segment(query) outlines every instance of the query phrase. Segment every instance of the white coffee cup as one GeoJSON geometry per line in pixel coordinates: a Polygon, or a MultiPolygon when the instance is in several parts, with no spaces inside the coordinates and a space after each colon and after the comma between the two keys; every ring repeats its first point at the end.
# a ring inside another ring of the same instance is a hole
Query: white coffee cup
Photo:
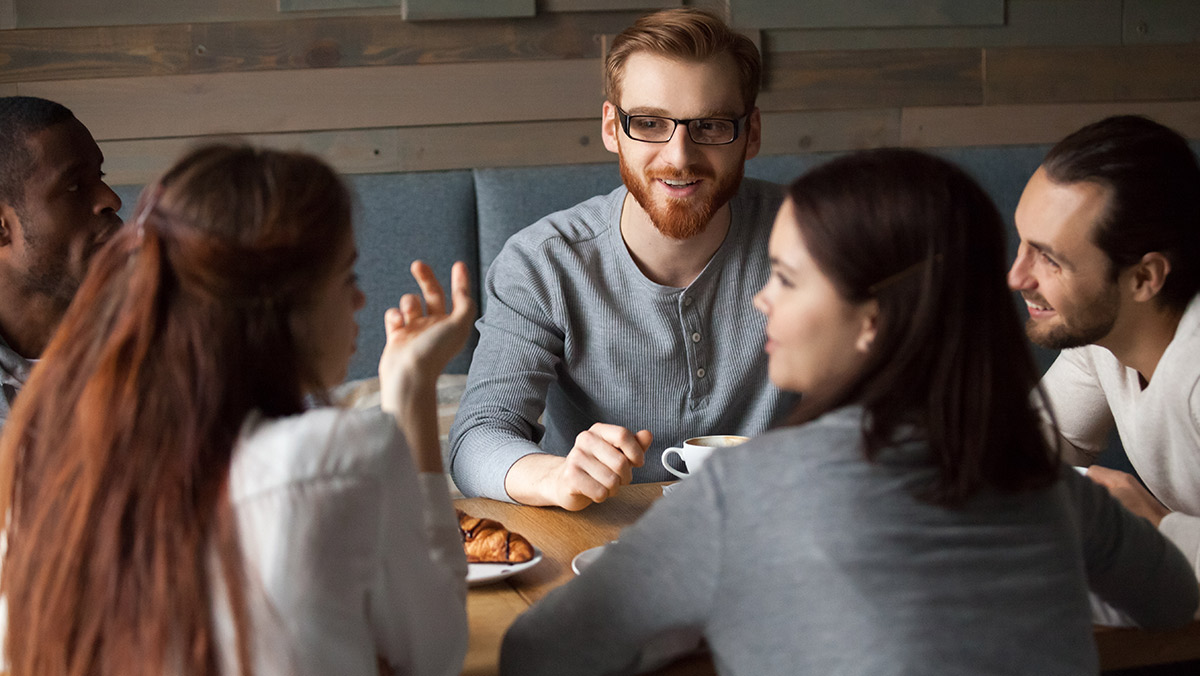
{"type": "Polygon", "coordinates": [[[661,459],[664,468],[674,475],[680,478],[686,478],[693,472],[697,471],[712,453],[719,448],[735,446],[747,441],[749,437],[734,435],[711,435],[691,438],[686,440],[681,447],[671,447],[664,450],[661,459]],[[668,457],[673,454],[677,455],[685,464],[688,471],[681,471],[671,466],[668,461],[668,457]]]}

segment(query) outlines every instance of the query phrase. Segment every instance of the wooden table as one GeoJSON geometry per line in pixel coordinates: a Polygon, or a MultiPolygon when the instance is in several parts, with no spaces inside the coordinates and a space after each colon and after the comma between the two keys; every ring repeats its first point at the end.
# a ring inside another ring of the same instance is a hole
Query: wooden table
{"type": "MultiPolygon", "coordinates": [[[[527,507],[480,498],[456,500],[456,506],[475,516],[497,519],[509,528],[526,536],[543,552],[543,561],[532,568],[500,582],[472,588],[468,594],[469,648],[462,672],[464,676],[495,676],[498,672],[499,649],[504,633],[518,615],[548,592],[572,579],[571,561],[580,552],[618,538],[622,528],[635,522],[661,495],[662,484],[639,484],[623,487],[614,498],[578,512],[570,512],[556,508],[527,507]]],[[[1200,622],[1195,622],[1182,629],[1163,632],[1150,632],[1139,629],[1096,627],[1095,636],[1102,669],[1115,669],[1200,659],[1200,622]]],[[[715,675],[711,660],[702,655],[683,659],[655,673],[660,676],[715,675]]]]}

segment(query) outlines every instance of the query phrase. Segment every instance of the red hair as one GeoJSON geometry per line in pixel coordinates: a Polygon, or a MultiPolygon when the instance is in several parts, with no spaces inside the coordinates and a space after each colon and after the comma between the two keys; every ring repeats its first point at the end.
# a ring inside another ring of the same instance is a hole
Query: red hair
{"type": "Polygon", "coordinates": [[[10,519],[0,590],[8,599],[9,618],[6,651],[12,675],[217,674],[220,655],[213,627],[213,574],[223,575],[238,637],[238,657],[245,674],[250,663],[242,562],[227,487],[230,461],[244,418],[255,409],[270,417],[300,412],[305,393],[320,387],[314,369],[298,352],[288,322],[334,265],[328,254],[350,233],[350,195],[332,170],[313,156],[217,144],[190,152],[143,194],[134,216],[96,256],[74,302],[17,401],[0,444],[0,506],[10,519]],[[220,569],[210,570],[214,553],[220,569]]]}

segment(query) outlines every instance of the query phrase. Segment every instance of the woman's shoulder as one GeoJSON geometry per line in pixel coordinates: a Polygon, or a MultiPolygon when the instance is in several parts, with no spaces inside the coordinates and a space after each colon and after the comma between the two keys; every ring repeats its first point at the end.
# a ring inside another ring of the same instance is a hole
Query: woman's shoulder
{"type": "Polygon", "coordinates": [[[398,456],[408,457],[394,417],[377,409],[349,409],[320,406],[295,415],[267,419],[256,413],[249,415],[241,430],[231,466],[231,490],[235,498],[294,483],[354,477],[377,477],[385,473],[398,456]]]}

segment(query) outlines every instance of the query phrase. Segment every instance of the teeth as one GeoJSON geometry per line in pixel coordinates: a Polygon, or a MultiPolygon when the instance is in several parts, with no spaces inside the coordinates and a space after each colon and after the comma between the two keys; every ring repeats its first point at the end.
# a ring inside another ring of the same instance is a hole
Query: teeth
{"type": "Polygon", "coordinates": [[[1050,311],[1051,309],[1050,307],[1038,305],[1026,299],[1025,300],[1027,307],[1037,310],[1042,311],[1050,311]]]}
{"type": "Polygon", "coordinates": [[[672,187],[685,187],[693,184],[697,181],[681,181],[665,179],[662,179],[664,183],[668,184],[672,187]]]}

